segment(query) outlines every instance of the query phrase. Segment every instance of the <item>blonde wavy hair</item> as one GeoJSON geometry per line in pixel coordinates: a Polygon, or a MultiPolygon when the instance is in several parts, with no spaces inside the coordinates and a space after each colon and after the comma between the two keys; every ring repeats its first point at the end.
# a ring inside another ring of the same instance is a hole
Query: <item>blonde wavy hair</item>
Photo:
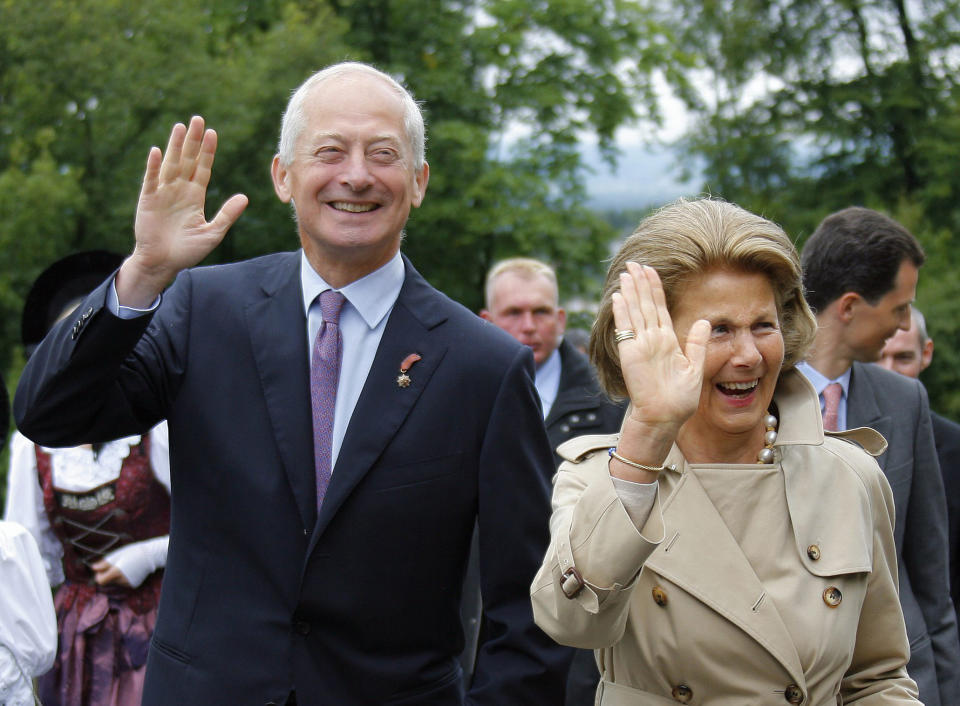
{"type": "Polygon", "coordinates": [[[804,356],[816,333],[816,321],[804,297],[800,261],[796,248],[783,230],[773,222],[719,199],[703,198],[694,200],[680,199],[660,209],[644,219],[624,242],[612,261],[608,270],[598,314],[592,328],[589,348],[591,360],[596,367],[600,383],[612,398],[626,398],[627,392],[620,367],[611,302],[612,294],[619,290],[619,278],[629,260],[655,268],[663,284],[668,308],[673,313],[675,303],[683,296],[684,285],[709,270],[720,267],[767,275],[773,289],[785,351],[783,370],[789,369],[804,356]]]}

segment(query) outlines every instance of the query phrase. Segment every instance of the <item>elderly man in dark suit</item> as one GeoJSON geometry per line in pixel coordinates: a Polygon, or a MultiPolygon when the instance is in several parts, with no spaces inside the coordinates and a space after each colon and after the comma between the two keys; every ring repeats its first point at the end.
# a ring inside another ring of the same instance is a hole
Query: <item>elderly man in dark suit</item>
{"type": "MultiPolygon", "coordinates": [[[[619,431],[626,405],[613,403],[601,390],[587,358],[563,338],[566,322],[565,310],[559,306],[558,282],[554,270],[544,262],[530,258],[511,258],[495,264],[488,273],[485,289],[486,308],[479,315],[495,324],[532,349],[537,367],[535,382],[543,408],[544,421],[555,456],[555,469],[562,460],[556,452],[558,446],[569,439],[586,434],[612,433],[619,431]]],[[[592,650],[578,650],[574,657],[567,685],[566,706],[588,706],[593,704],[599,676],[592,650]]]]}
{"type": "Polygon", "coordinates": [[[173,129],[166,151],[150,150],[135,224],[136,246],[114,277],[101,285],[41,344],[24,372],[14,409],[21,431],[41,444],[66,445],[143,432],[163,417],[170,422],[173,526],[161,604],[148,662],[143,704],[457,705],[557,703],[567,657],[533,625],[527,589],[546,548],[550,452],[539,413],[531,352],[430,287],[399,252],[405,220],[424,198],[429,172],[424,156],[423,120],[416,102],[398,82],[366,65],[349,63],[327,68],[305,81],[289,102],[271,175],[278,197],[294,207],[302,250],[225,266],[192,268],[215,247],[246,206],[246,197],[235,194],[208,223],[203,205],[217,139],[199,117],[173,129]],[[464,697],[457,656],[463,643],[458,614],[462,582],[474,523],[479,525],[484,610],[491,627],[470,693],[464,697]]]}
{"type": "MultiPolygon", "coordinates": [[[[956,612],[960,621],[960,424],[931,411],[933,433],[946,495],[949,531],[950,571],[951,594],[956,612]]],[[[923,313],[911,306],[911,327],[906,330],[900,330],[885,343],[879,364],[888,370],[913,378],[918,378],[921,372],[931,364],[934,350],[934,341],[929,337],[923,313]]]]}
{"type": "Polygon", "coordinates": [[[818,320],[818,333],[807,361],[797,366],[813,383],[821,398],[824,427],[830,431],[870,426],[887,438],[888,450],[877,459],[890,483],[896,506],[895,536],[898,559],[900,599],[910,642],[909,675],[917,682],[920,699],[928,706],[955,704],[960,688],[960,645],[949,590],[946,503],[934,443],[926,391],[920,383],[867,363],[879,361],[884,342],[901,329],[909,328],[910,311],[924,254],[918,242],[906,229],[888,217],[870,209],[852,207],[828,216],[806,242],[801,255],[808,300],[818,320]]]}

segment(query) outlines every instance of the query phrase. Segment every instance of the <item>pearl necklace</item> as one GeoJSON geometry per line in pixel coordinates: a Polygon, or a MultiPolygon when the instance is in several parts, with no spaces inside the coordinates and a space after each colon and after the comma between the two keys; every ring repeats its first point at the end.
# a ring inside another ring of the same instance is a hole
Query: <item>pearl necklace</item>
{"type": "Polygon", "coordinates": [[[773,448],[777,438],[778,418],[772,414],[767,414],[764,419],[765,430],[764,443],[764,447],[758,454],[757,459],[759,463],[766,464],[773,464],[775,459],[775,454],[773,448]]]}

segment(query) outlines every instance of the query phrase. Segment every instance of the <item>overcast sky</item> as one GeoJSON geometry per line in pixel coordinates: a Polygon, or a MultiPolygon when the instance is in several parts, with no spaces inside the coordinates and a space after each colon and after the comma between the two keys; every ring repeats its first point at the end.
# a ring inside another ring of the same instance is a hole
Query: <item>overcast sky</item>
{"type": "Polygon", "coordinates": [[[620,143],[621,153],[615,170],[602,161],[594,145],[584,145],[585,162],[595,171],[586,177],[585,182],[588,194],[588,202],[591,207],[602,210],[641,209],[650,206],[660,205],[682,196],[697,196],[702,185],[702,179],[692,170],[695,176],[687,181],[683,181],[677,159],[668,147],[648,146],[629,141],[620,143]]]}

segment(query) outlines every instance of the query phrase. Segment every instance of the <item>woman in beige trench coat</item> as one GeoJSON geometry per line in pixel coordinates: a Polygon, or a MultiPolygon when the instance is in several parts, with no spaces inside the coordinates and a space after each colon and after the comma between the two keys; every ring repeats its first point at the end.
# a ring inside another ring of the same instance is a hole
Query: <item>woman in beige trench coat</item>
{"type": "Polygon", "coordinates": [[[531,589],[536,623],[560,643],[595,650],[601,676],[596,703],[604,706],[688,703],[733,706],[760,704],[917,704],[916,688],[905,669],[909,651],[898,597],[891,489],[872,457],[886,448],[882,437],[868,428],[824,436],[817,394],[793,367],[812,340],[815,322],[804,300],[797,252],[781,228],[732,204],[706,199],[676,202],[644,220],[612,261],[591,343],[592,356],[607,392],[631,400],[620,435],[581,437],[559,447],[564,461],[554,481],[551,545],[531,589]]]}

